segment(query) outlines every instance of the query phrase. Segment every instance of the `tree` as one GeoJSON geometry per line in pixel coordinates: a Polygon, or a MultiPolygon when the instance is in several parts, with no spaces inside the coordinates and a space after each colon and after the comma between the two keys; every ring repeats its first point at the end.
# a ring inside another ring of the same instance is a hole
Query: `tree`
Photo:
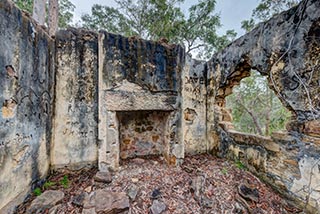
{"type": "Polygon", "coordinates": [[[121,1],[117,0],[115,1],[119,6],[116,8],[99,5],[93,5],[91,15],[87,14],[82,16],[83,26],[93,30],[98,29],[102,29],[127,36],[138,36],[142,38],[156,40],[162,37],[165,37],[172,42],[176,40],[177,36],[176,31],[180,29],[183,21],[183,14],[176,6],[181,0],[128,0],[121,1]]]}
{"type": "Polygon", "coordinates": [[[186,47],[186,52],[190,53],[194,50],[198,50],[198,58],[207,58],[211,57],[213,52],[220,50],[225,47],[231,41],[236,37],[236,31],[232,30],[227,31],[226,35],[220,36],[217,34],[217,30],[221,25],[220,20],[220,16],[214,13],[215,5],[216,1],[214,0],[209,1],[201,0],[198,4],[194,5],[189,8],[189,17],[185,21],[182,26],[181,36],[182,40],[186,47]]]}
{"type": "Polygon", "coordinates": [[[299,0],[261,0],[261,2],[259,4],[253,11],[252,17],[258,19],[256,20],[265,21],[269,19],[273,16],[291,8],[296,5],[301,1],[299,0]]]}
{"type": "Polygon", "coordinates": [[[240,131],[245,132],[268,136],[274,131],[285,129],[285,125],[291,115],[289,111],[285,109],[279,99],[275,95],[273,91],[268,86],[266,77],[261,76],[257,71],[251,71],[251,76],[242,80],[239,86],[233,89],[233,94],[227,97],[227,108],[231,109],[233,118],[233,122],[235,129],[240,131]]]}
{"type": "Polygon", "coordinates": [[[56,32],[58,28],[58,15],[59,9],[58,0],[49,0],[49,8],[48,19],[49,35],[55,35],[56,32]]]}
{"type": "Polygon", "coordinates": [[[46,0],[34,0],[33,7],[33,11],[32,15],[33,19],[37,21],[40,25],[44,25],[45,21],[46,13],[46,0]]]}
{"type": "MultiPolygon", "coordinates": [[[[59,19],[58,24],[59,28],[65,28],[72,23],[73,15],[73,14],[75,7],[70,1],[71,0],[60,0],[58,1],[59,5],[59,19]]],[[[13,1],[19,8],[28,12],[31,13],[33,12],[33,0],[13,0],[13,1]]],[[[48,8],[47,4],[46,7],[47,8],[48,8]]],[[[47,15],[43,16],[46,17],[46,16],[47,15]]]]}
{"type": "Polygon", "coordinates": [[[169,42],[183,44],[187,53],[198,53],[199,58],[206,58],[211,57],[214,51],[218,50],[228,42],[230,38],[233,38],[237,34],[233,31],[229,31],[225,36],[218,36],[216,30],[221,26],[219,15],[214,14],[215,0],[199,0],[198,4],[191,6],[188,11],[188,17],[183,13],[179,6],[185,0],[115,0],[119,7],[115,8],[106,6],[98,5],[97,4],[92,7],[91,14],[86,14],[82,16],[83,26],[92,30],[103,29],[115,33],[121,34],[125,36],[138,36],[145,39],[158,40],[165,37],[169,42]]]}
{"type": "Polygon", "coordinates": [[[298,4],[301,0],[261,0],[261,1],[258,5],[253,11],[250,19],[249,20],[245,20],[241,22],[241,27],[247,32],[253,29],[257,22],[265,21],[271,18],[271,17],[291,8],[292,7],[298,4]]]}
{"type": "MultiPolygon", "coordinates": [[[[269,135],[274,131],[284,129],[286,124],[290,117],[290,113],[282,104],[267,84],[267,80],[256,72],[252,71],[250,77],[242,80],[240,86],[235,88],[232,95],[227,97],[227,106],[232,110],[233,122],[235,129],[240,131],[263,135],[269,135]]],[[[256,24],[256,22],[265,21],[277,14],[298,4],[299,0],[261,0],[258,6],[254,9],[251,18],[248,20],[241,21],[242,27],[247,32],[253,29],[256,24]]]]}
{"type": "Polygon", "coordinates": [[[58,11],[59,11],[58,15],[59,13],[58,27],[61,28],[65,28],[73,24],[71,24],[73,20],[73,14],[75,9],[75,5],[69,0],[58,0],[59,7],[58,11]]]}
{"type": "Polygon", "coordinates": [[[17,6],[18,7],[23,10],[28,11],[26,12],[32,13],[33,9],[33,0],[13,0],[13,1],[17,6]]]}
{"type": "Polygon", "coordinates": [[[243,20],[241,23],[241,28],[245,30],[247,32],[251,31],[255,26],[255,22],[253,18],[248,19],[250,20],[243,20]]]}

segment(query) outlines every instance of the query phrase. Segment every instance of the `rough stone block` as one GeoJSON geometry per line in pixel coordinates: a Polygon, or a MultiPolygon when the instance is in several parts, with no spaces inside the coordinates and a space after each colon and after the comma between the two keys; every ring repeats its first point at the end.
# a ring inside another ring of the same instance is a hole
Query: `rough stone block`
{"type": "Polygon", "coordinates": [[[38,214],[42,213],[47,209],[49,209],[53,207],[61,201],[64,197],[64,193],[58,190],[48,190],[43,193],[35,199],[27,210],[27,214],[38,214]]]}

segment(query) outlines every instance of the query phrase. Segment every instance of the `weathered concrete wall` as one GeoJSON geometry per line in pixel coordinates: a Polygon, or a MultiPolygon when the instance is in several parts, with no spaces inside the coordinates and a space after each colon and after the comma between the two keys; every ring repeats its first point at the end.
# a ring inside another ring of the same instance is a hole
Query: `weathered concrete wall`
{"type": "Polygon", "coordinates": [[[222,51],[214,56],[208,63],[209,72],[208,97],[215,101],[210,108],[214,109],[215,126],[209,134],[217,155],[238,159],[247,164],[249,168],[257,174],[283,194],[294,199],[302,205],[307,202],[309,211],[314,213],[320,206],[320,197],[319,192],[320,174],[318,169],[320,158],[320,95],[320,64],[319,60],[320,48],[320,9],[320,0],[302,1],[298,6],[275,17],[266,22],[259,24],[254,30],[235,41],[222,51]],[[225,107],[225,97],[232,93],[233,86],[239,83],[242,78],[250,75],[250,69],[256,69],[263,75],[267,75],[269,84],[281,101],[293,114],[292,121],[287,125],[288,133],[276,133],[270,139],[232,131],[231,119],[225,107]]]}
{"type": "Polygon", "coordinates": [[[100,34],[100,48],[99,46],[100,55],[101,85],[99,86],[99,90],[105,90],[115,88],[123,79],[140,86],[144,89],[153,92],[161,92],[172,91],[176,92],[180,91],[181,81],[180,73],[184,62],[184,50],[179,46],[175,45],[171,45],[161,42],[146,41],[136,37],[131,37],[129,38],[101,31],[100,34]]]}
{"type": "Polygon", "coordinates": [[[99,169],[103,171],[109,168],[117,168],[119,164],[120,145],[119,138],[119,122],[116,113],[124,111],[148,111],[153,110],[170,112],[167,121],[164,135],[168,142],[164,142],[165,146],[163,152],[168,162],[175,164],[181,160],[184,156],[184,149],[180,134],[181,127],[180,114],[181,102],[179,98],[181,95],[181,73],[184,62],[184,51],[180,46],[170,45],[160,42],[145,41],[135,37],[127,38],[121,36],[108,33],[102,31],[99,35],[99,138],[99,169]]]}
{"type": "Polygon", "coordinates": [[[318,9],[319,1],[303,1],[299,6],[272,18],[268,21],[259,25],[253,30],[244,36],[234,42],[221,52],[214,56],[210,62],[216,75],[216,97],[222,99],[231,93],[233,85],[240,81],[245,76],[247,76],[250,69],[256,69],[263,75],[267,75],[270,87],[274,90],[286,107],[292,111],[299,122],[304,122],[319,119],[320,115],[319,78],[319,61],[317,60],[319,55],[319,21],[320,15],[318,9]]]}
{"type": "Polygon", "coordinates": [[[293,200],[303,208],[307,202],[308,213],[316,213],[319,209],[319,198],[320,200],[319,189],[320,173],[318,168],[319,164],[319,147],[320,139],[301,135],[293,135],[289,133],[281,132],[275,133],[270,137],[265,137],[241,133],[231,130],[220,130],[219,133],[221,137],[220,148],[220,155],[230,158],[234,160],[238,160],[245,164],[249,169],[273,187],[283,195],[293,200]]]}
{"type": "Polygon", "coordinates": [[[163,154],[170,165],[176,165],[182,162],[184,155],[211,151],[220,156],[241,160],[250,169],[283,194],[294,199],[300,204],[309,203],[308,210],[313,213],[319,206],[320,178],[319,168],[320,155],[320,61],[320,0],[303,1],[300,5],[259,25],[251,32],[235,41],[206,63],[187,58],[182,48],[162,41],[156,42],[142,40],[134,37],[128,38],[104,32],[98,34],[82,30],[71,29],[57,33],[55,43],[27,17],[5,0],[0,3],[0,89],[1,114],[0,121],[0,212],[5,212],[26,195],[30,187],[46,175],[50,164],[54,168],[67,167],[74,169],[98,164],[100,171],[118,167],[120,159],[138,155],[163,154]],[[250,69],[255,69],[268,77],[269,84],[283,103],[294,115],[286,133],[276,133],[269,138],[232,131],[232,118],[225,108],[225,97],[232,93],[233,86],[250,74],[250,69]]]}
{"type": "Polygon", "coordinates": [[[53,130],[53,135],[51,155],[51,165],[55,168],[67,167],[74,168],[84,167],[87,165],[96,165],[97,161],[97,142],[98,96],[98,51],[97,34],[83,30],[70,29],[63,31],[59,31],[56,35],[56,94],[53,130]]]}
{"type": "Polygon", "coordinates": [[[207,78],[206,63],[203,61],[198,61],[187,57],[186,63],[182,75],[182,140],[185,146],[185,152],[190,154],[201,153],[205,152],[209,150],[206,131],[207,125],[207,95],[207,78]]]}
{"type": "Polygon", "coordinates": [[[0,213],[10,213],[12,208],[23,200],[27,194],[38,181],[46,176],[49,169],[49,162],[52,112],[54,71],[53,66],[54,49],[53,42],[42,29],[9,2],[5,0],[0,0],[0,7],[0,101],[1,105],[0,118],[0,213]]]}

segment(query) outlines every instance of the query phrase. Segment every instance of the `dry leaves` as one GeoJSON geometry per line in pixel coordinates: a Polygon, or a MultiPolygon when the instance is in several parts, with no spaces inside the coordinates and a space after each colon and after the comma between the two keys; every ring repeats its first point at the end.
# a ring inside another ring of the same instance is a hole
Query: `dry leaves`
{"type": "MultiPolygon", "coordinates": [[[[287,202],[248,171],[238,168],[234,163],[208,155],[187,156],[182,166],[176,167],[169,167],[162,158],[151,157],[144,159],[140,158],[122,161],[120,170],[114,174],[112,183],[108,184],[94,182],[93,178],[97,170],[82,171],[68,174],[70,181],[70,187],[63,190],[66,195],[63,205],[59,209],[59,213],[81,213],[83,207],[74,205],[72,202],[73,197],[82,193],[90,187],[92,191],[101,188],[105,188],[117,192],[128,192],[133,185],[138,189],[138,193],[134,201],[130,202],[130,214],[136,214],[149,213],[152,204],[154,193],[157,199],[165,203],[167,208],[165,213],[174,213],[178,214],[185,213],[201,214],[210,213],[264,213],[268,214],[275,213],[298,213],[299,209],[289,206],[287,202]],[[245,182],[258,189],[259,193],[259,202],[248,201],[242,198],[237,191],[239,184],[245,182]]],[[[48,180],[58,182],[66,173],[58,173],[49,177],[48,180]]],[[[20,207],[17,213],[22,213],[29,204],[32,198],[20,207]]]]}

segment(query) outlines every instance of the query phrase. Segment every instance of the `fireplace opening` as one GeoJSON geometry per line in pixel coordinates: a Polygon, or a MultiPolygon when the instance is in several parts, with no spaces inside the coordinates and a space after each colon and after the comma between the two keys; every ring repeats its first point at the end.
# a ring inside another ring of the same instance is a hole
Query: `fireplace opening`
{"type": "Polygon", "coordinates": [[[143,110],[141,111],[123,111],[117,112],[117,115],[119,123],[119,130],[120,152],[120,159],[126,159],[146,156],[163,155],[165,151],[168,135],[166,129],[168,118],[170,111],[159,111],[143,110]]]}

